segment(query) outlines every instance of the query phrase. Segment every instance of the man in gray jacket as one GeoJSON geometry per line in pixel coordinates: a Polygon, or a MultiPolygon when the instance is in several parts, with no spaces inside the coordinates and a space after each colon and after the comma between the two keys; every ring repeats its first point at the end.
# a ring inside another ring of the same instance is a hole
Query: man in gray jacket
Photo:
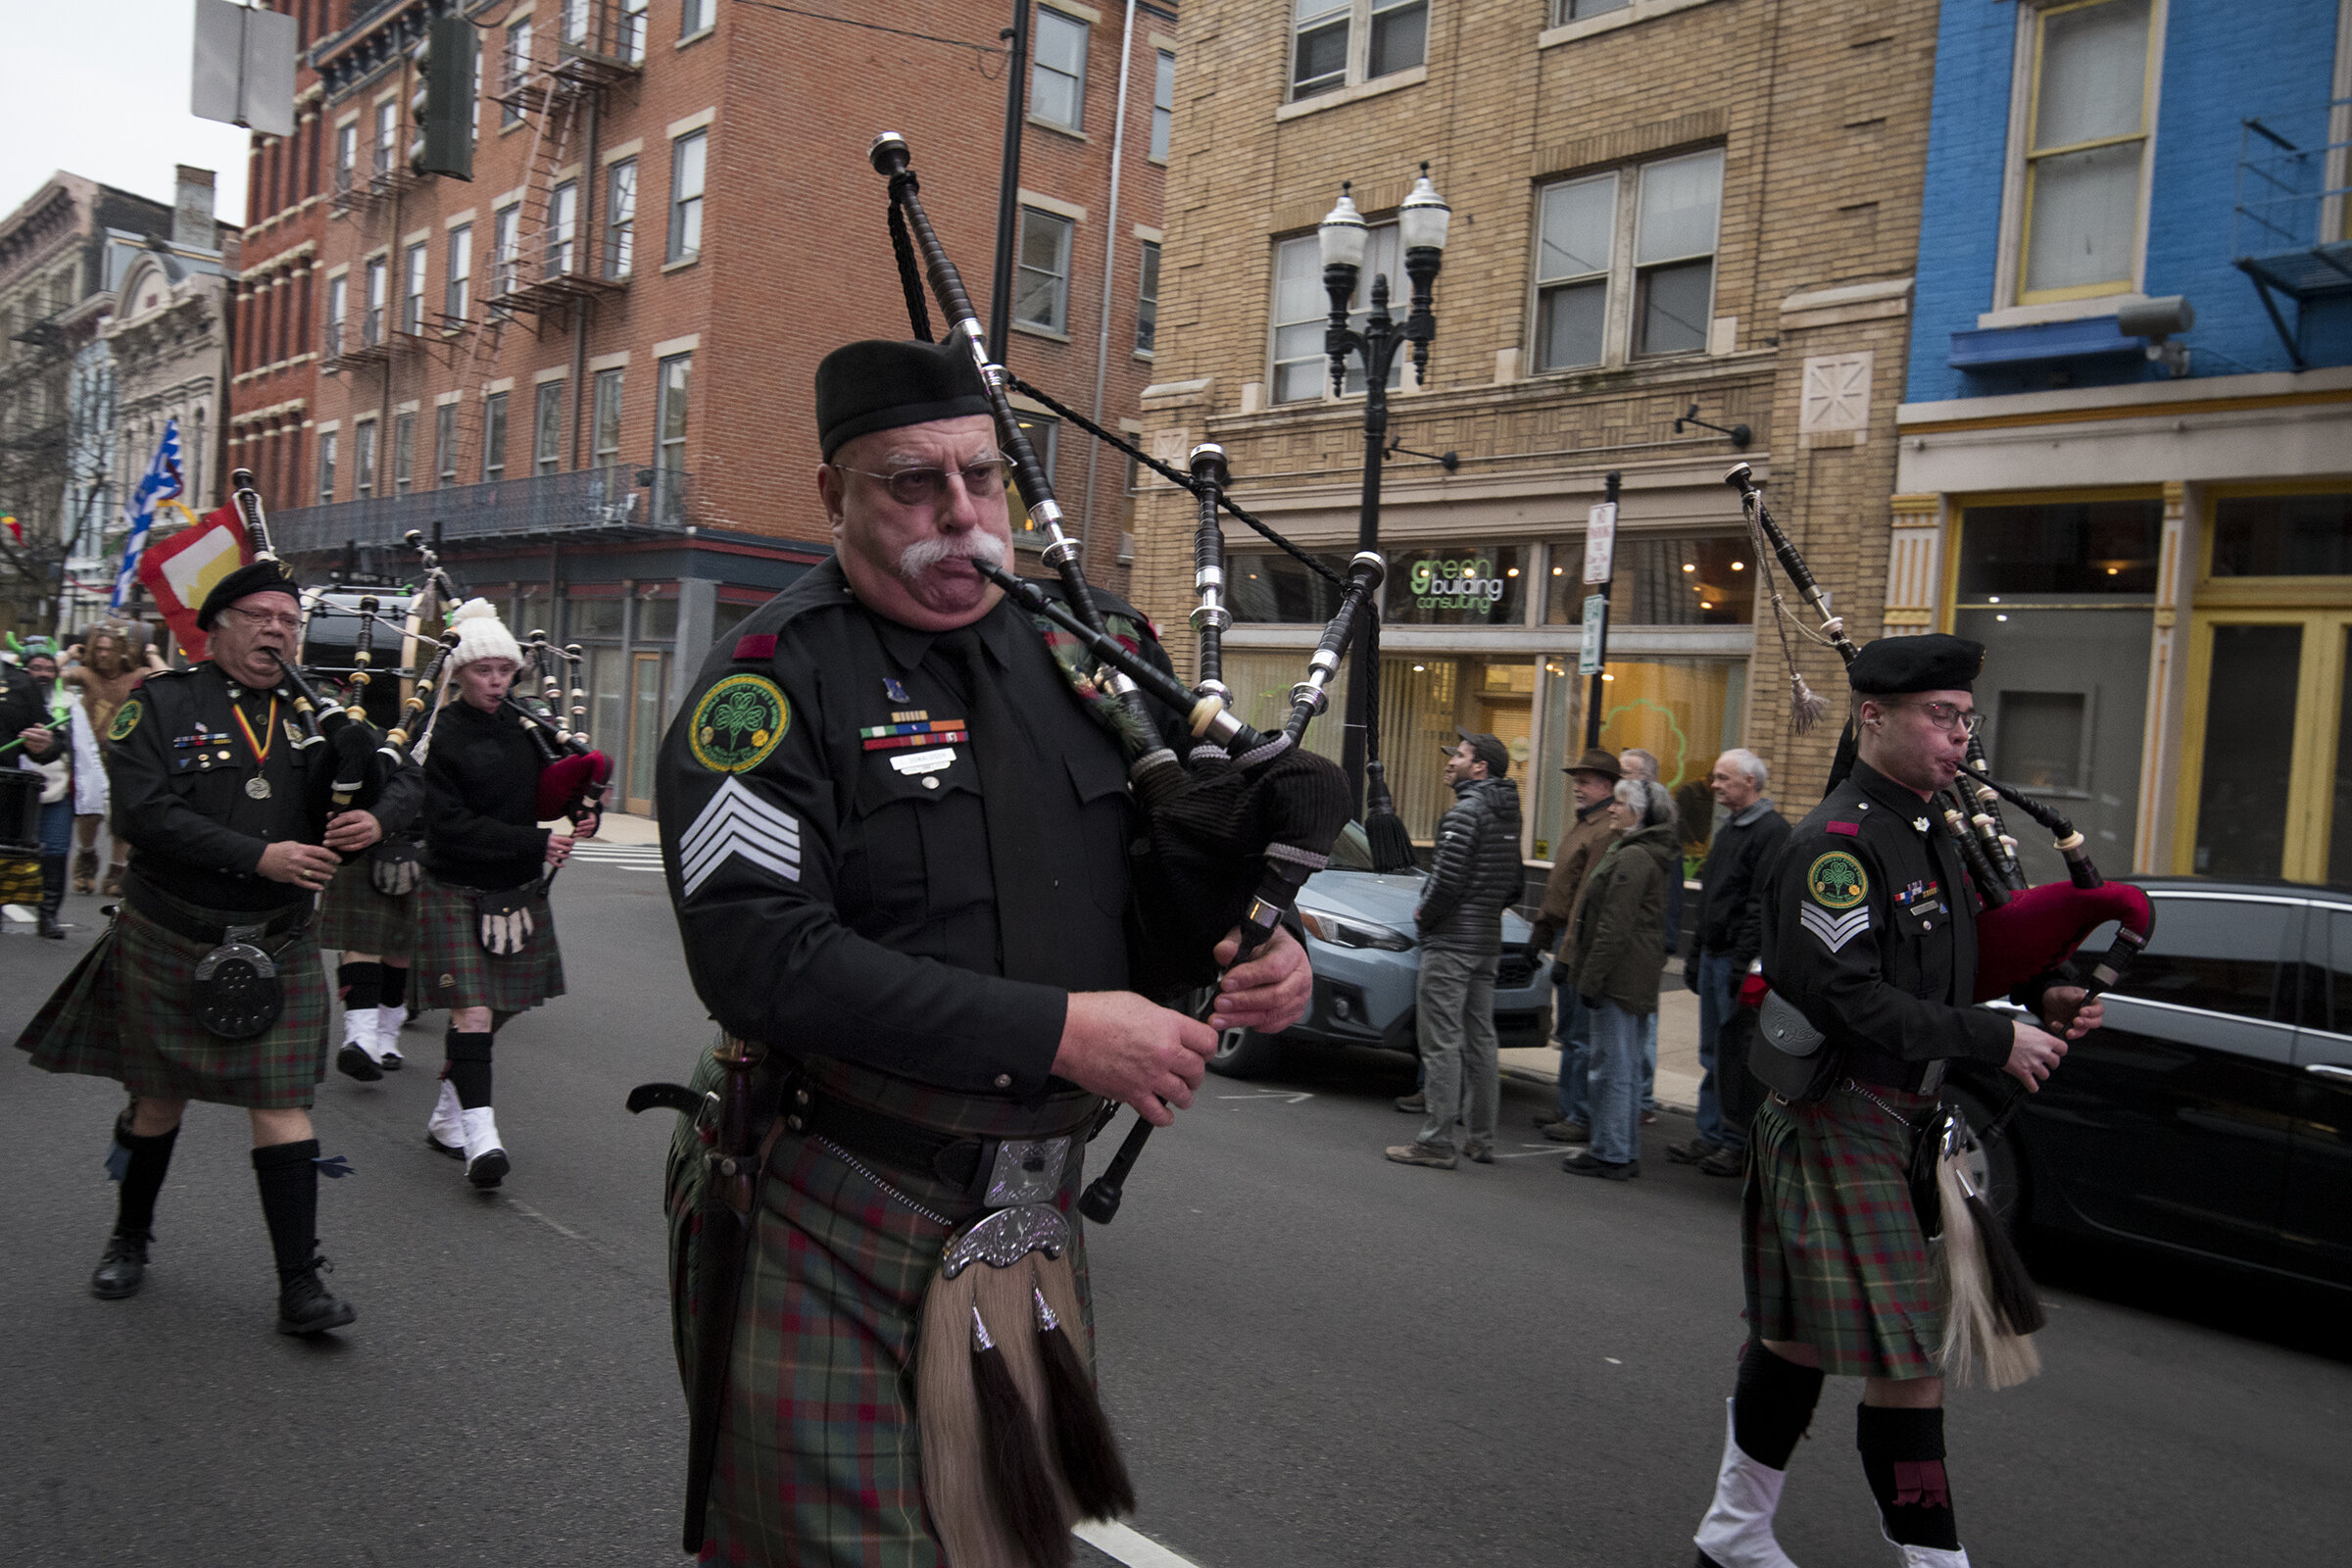
{"type": "Polygon", "coordinates": [[[1500,912],[1523,895],[1524,871],[1519,852],[1520,810],[1518,787],[1506,778],[1509,754],[1497,736],[1456,730],[1461,744],[1446,753],[1446,775],[1458,800],[1438,824],[1430,872],[1415,918],[1422,946],[1416,992],[1418,1040],[1423,1061],[1427,1116],[1413,1144],[1388,1148],[1389,1160],[1450,1170],[1456,1163],[1452,1127],[1466,1101],[1466,1152],[1474,1162],[1492,1162],[1500,1086],[1493,1000],[1500,941],[1500,912]]]}

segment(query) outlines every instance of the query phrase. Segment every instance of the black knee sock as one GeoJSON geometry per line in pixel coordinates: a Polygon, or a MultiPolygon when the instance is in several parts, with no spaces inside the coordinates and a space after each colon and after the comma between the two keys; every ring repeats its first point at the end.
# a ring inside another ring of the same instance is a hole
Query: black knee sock
{"type": "Polygon", "coordinates": [[[1858,1410],[1857,1435],[1866,1476],[1881,1511],[1887,1536],[1898,1544],[1956,1550],[1959,1544],[1944,1466],[1943,1411],[1939,1408],[1923,1409],[1875,1407],[1864,1404],[1858,1410]]]}
{"type": "Polygon", "coordinates": [[[1818,1368],[1805,1368],[1775,1354],[1760,1342],[1750,1342],[1742,1357],[1735,1389],[1733,1411],[1734,1439],[1742,1452],[1770,1469],[1786,1471],[1795,1445],[1808,1429],[1825,1378],[1818,1368]]]}
{"type": "Polygon", "coordinates": [[[151,1232],[156,1201],[167,1173],[178,1131],[176,1126],[162,1134],[142,1137],[131,1132],[127,1115],[116,1125],[115,1141],[126,1153],[119,1196],[118,1230],[151,1232]]]}
{"type": "Polygon", "coordinates": [[[378,1005],[383,965],[371,962],[342,962],[337,969],[338,990],[346,1010],[352,1012],[371,1009],[378,1005]]]}
{"type": "Polygon", "coordinates": [[[458,1094],[461,1106],[467,1109],[486,1107],[492,1104],[492,1063],[493,1032],[463,1033],[453,1028],[445,1035],[446,1077],[458,1094]]]}
{"type": "Polygon", "coordinates": [[[380,964],[380,986],[377,1005],[384,1007],[399,1007],[405,1004],[406,993],[409,971],[407,965],[380,964]]]}
{"type": "Polygon", "coordinates": [[[317,1247],[318,1170],[314,1162],[320,1147],[316,1139],[253,1149],[252,1161],[281,1283],[310,1268],[317,1247]]]}

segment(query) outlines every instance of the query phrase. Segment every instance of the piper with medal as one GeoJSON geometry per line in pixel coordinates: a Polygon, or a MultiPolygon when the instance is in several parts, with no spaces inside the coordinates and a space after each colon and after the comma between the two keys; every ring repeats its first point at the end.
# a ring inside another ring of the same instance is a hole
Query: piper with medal
{"type": "MultiPolygon", "coordinates": [[[[1884,1530],[1905,1568],[1965,1568],[1943,1459],[1943,1378],[1953,1371],[1946,1315],[1960,1322],[1949,1265],[1938,1271],[1914,1171],[1947,1063],[1964,1059],[2001,1070],[2034,1092],[2103,1013],[2083,988],[2049,970],[2022,982],[2010,996],[2046,1026],[1981,1009],[1977,895],[1929,799],[1956,778],[1978,720],[1971,689],[1984,662],[1981,645],[1941,634],[1872,641],[1849,662],[1857,762],[1793,832],[1769,874],[1762,900],[1763,1036],[1750,1066],[1774,1091],[1753,1116],[1742,1209],[1742,1255],[1749,1332],[1735,1388],[1714,1502],[1695,1534],[1700,1568],[1789,1568],[1772,1529],[1788,1460],[1811,1418],[1826,1374],[1865,1379],[1856,1439],[1884,1530]]],[[[1956,1217],[1944,1202],[1947,1261],[1956,1217]]]]}
{"type": "Polygon", "coordinates": [[[228,574],[206,596],[196,619],[210,637],[209,659],[186,670],[154,672],[120,705],[109,727],[114,832],[132,852],[115,920],[17,1040],[41,1069],[115,1078],[130,1093],[107,1166],[121,1184],[117,1223],[91,1284],[94,1295],[119,1299],[139,1290],[149,1258],[154,1209],[188,1101],[244,1106],[253,1124],[252,1160],[279,1275],[277,1330],[305,1336],[352,1323],[356,1309],[324,1288],[316,1235],[318,1173],[345,1174],[342,1157],[322,1161],[308,1112],[326,1066],[328,998],[312,923],[314,896],[332,879],[342,853],[365,849],[380,830],[363,799],[342,810],[334,803],[338,756],[295,721],[299,687],[285,669],[299,639],[299,588],[283,563],[267,556],[228,574]]]}
{"type": "MultiPolygon", "coordinates": [[[[1004,457],[977,368],[963,344],[865,341],[835,350],[816,370],[817,480],[837,550],[717,645],[662,744],[657,791],[666,875],[696,991],[724,1033],[686,1090],[647,1085],[630,1102],[687,1109],[668,1167],[675,1343],[696,1424],[716,1454],[690,1467],[687,1540],[720,1563],[967,1568],[1067,1560],[1067,1517],[1131,1505],[1132,1495],[1094,1400],[1083,1225],[1074,1211],[1086,1137],[1118,1102],[1164,1126],[1191,1100],[1221,1028],[1284,1029],[1303,1013],[1312,983],[1302,947],[1285,931],[1229,973],[1205,1023],[1130,991],[1128,846],[1136,825],[1119,741],[1034,619],[976,569],[1010,558],[1004,457]],[[1024,1411],[1042,1382],[1054,1419],[1033,1426],[1024,1411]],[[704,1182],[739,1184],[714,1208],[704,1182]]],[[[1142,616],[1098,593],[1113,632],[1166,664],[1142,616]]]]}

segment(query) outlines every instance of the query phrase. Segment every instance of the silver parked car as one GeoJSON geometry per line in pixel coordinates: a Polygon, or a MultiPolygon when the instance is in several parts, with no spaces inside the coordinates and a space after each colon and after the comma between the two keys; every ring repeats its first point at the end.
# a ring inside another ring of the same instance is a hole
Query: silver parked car
{"type": "MultiPolygon", "coordinates": [[[[1349,823],[1335,846],[1330,866],[1308,878],[1298,899],[1315,977],[1312,1004],[1305,1018],[1279,1037],[1249,1030],[1227,1030],[1208,1064],[1210,1070],[1232,1077],[1255,1077],[1273,1070],[1291,1040],[1416,1053],[1415,996],[1419,952],[1413,917],[1427,874],[1419,870],[1383,874],[1375,872],[1361,824],[1349,823]]],[[[1532,928],[1519,914],[1503,912],[1502,951],[1494,1002],[1499,1047],[1506,1049],[1546,1044],[1551,1023],[1552,988],[1545,965],[1523,955],[1532,928]]]]}

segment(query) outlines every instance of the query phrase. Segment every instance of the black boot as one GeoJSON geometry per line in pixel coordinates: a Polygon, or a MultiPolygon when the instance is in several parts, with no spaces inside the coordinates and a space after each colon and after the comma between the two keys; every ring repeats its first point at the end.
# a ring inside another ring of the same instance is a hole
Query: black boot
{"type": "Polygon", "coordinates": [[[330,1266],[317,1251],[316,1227],[318,1197],[317,1139],[254,1149],[252,1158],[280,1281],[277,1330],[288,1335],[309,1335],[347,1325],[356,1319],[356,1308],[328,1292],[318,1276],[330,1266]]]}
{"type": "Polygon", "coordinates": [[[41,860],[42,894],[37,912],[37,934],[42,938],[63,939],[65,931],[58,918],[66,893],[68,866],[67,855],[43,855],[41,860]]]}
{"type": "Polygon", "coordinates": [[[103,1299],[121,1299],[136,1294],[142,1284],[152,1234],[145,1230],[132,1230],[118,1226],[113,1233],[91,1280],[92,1295],[103,1299]]]}

